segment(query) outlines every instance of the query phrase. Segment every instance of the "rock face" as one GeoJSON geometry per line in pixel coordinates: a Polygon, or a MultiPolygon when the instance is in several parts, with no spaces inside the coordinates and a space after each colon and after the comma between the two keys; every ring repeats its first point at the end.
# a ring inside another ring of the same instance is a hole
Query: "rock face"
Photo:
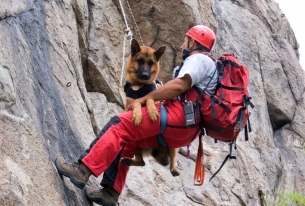
{"type": "MultiPolygon", "coordinates": [[[[172,177],[168,167],[162,167],[149,158],[145,167],[131,168],[125,188],[120,198],[120,205],[261,205],[264,201],[261,194],[274,194],[275,190],[281,188],[305,194],[305,157],[304,148],[305,134],[304,73],[298,61],[298,43],[285,16],[274,1],[236,0],[201,1],[187,0],[148,1],[140,0],[122,2],[123,10],[119,1],[71,0],[44,1],[40,0],[1,0],[0,15],[0,158],[1,162],[0,171],[1,181],[0,202],[4,205],[43,205],[51,203],[55,205],[90,205],[82,190],[77,188],[66,178],[60,178],[53,163],[57,156],[63,156],[70,161],[76,160],[83,150],[87,148],[99,131],[113,115],[123,111],[124,97],[121,86],[122,82],[122,68],[128,54],[130,37],[126,34],[129,27],[135,38],[144,44],[156,48],[166,44],[167,50],[161,62],[162,69],[159,78],[165,82],[171,78],[171,70],[180,63],[181,59],[180,47],[186,31],[193,25],[202,24],[210,26],[218,36],[214,55],[218,56],[222,53],[234,53],[250,70],[249,90],[256,108],[251,111],[252,130],[249,141],[245,142],[241,135],[237,142],[237,160],[228,161],[219,174],[211,182],[207,181],[218,168],[228,152],[228,144],[214,142],[210,137],[204,137],[206,179],[204,185],[199,187],[193,185],[193,178],[198,139],[191,146],[191,158],[185,158],[186,148],[181,148],[178,158],[180,173],[180,177],[172,177]]],[[[89,184],[98,186],[100,178],[91,177],[89,184]]]]}

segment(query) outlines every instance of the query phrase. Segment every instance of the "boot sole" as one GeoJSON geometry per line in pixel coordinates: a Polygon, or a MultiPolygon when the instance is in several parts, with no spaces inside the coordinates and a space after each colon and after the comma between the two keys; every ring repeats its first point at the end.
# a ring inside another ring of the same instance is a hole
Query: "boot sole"
{"type": "Polygon", "coordinates": [[[55,165],[59,173],[71,179],[69,180],[76,186],[81,189],[83,189],[85,187],[86,183],[77,179],[74,175],[62,169],[59,164],[58,159],[59,158],[56,158],[55,163],[55,165]]]}
{"type": "Polygon", "coordinates": [[[85,193],[88,199],[100,205],[107,206],[118,206],[119,204],[117,203],[109,202],[101,198],[98,198],[90,195],[87,190],[87,186],[85,189],[85,193]]]}

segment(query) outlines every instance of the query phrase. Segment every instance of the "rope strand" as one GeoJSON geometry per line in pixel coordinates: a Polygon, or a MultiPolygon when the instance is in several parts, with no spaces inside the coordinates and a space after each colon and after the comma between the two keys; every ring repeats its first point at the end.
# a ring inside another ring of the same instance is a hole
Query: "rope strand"
{"type": "Polygon", "coordinates": [[[122,12],[126,27],[124,34],[123,46],[122,57],[122,67],[121,71],[120,84],[119,86],[122,88],[124,72],[125,70],[125,54],[126,40],[132,41],[131,40],[133,35],[130,28],[129,28],[125,12],[124,11],[124,10],[121,0],[119,0],[119,1],[121,8],[122,12]]]}
{"type": "Polygon", "coordinates": [[[120,86],[122,89],[123,79],[125,68],[125,56],[126,40],[127,40],[131,41],[132,33],[130,29],[129,28],[125,30],[125,32],[123,44],[122,60],[122,61],[121,77],[120,78],[120,86]]]}
{"type": "Polygon", "coordinates": [[[135,19],[132,11],[129,3],[129,0],[127,0],[127,4],[131,15],[133,20],[136,27],[136,29],[139,35],[140,39],[142,43],[142,45],[145,45],[141,35],[138,27],[135,19]]]}

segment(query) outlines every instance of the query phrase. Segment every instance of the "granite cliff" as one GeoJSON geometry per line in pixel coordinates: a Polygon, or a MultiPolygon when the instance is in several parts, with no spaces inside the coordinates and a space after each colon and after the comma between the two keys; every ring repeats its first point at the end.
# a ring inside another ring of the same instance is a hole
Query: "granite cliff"
{"type": "MultiPolygon", "coordinates": [[[[141,168],[131,168],[124,191],[120,199],[120,205],[229,205],[262,205],[264,201],[261,194],[274,194],[275,190],[280,188],[305,194],[305,155],[304,151],[305,131],[304,72],[299,63],[298,43],[286,17],[274,0],[206,0],[202,1],[190,0],[169,0],[165,1],[147,0],[122,1],[122,8],[119,0],[3,0],[0,7],[0,159],[1,163],[0,170],[1,181],[0,202],[4,205],[92,205],[86,198],[83,191],[73,186],[68,179],[59,177],[53,162],[57,156],[63,156],[70,161],[75,160],[83,150],[87,148],[99,131],[113,115],[123,111],[124,97],[121,86],[122,67],[129,51],[129,42],[128,27],[135,38],[144,44],[156,48],[166,44],[167,50],[162,59],[159,78],[165,82],[171,78],[171,70],[181,62],[180,44],[187,30],[193,25],[202,24],[210,26],[217,34],[217,43],[213,55],[218,56],[222,53],[234,53],[250,70],[249,91],[255,105],[251,112],[252,130],[249,141],[239,138],[234,153],[239,158],[228,162],[217,176],[209,183],[208,178],[216,171],[227,154],[229,147],[223,143],[215,143],[210,137],[204,137],[206,179],[204,185],[199,187],[193,185],[193,178],[197,145],[197,140],[191,146],[191,159],[185,158],[186,148],[181,148],[178,158],[179,177],[172,177],[167,167],[160,166],[151,159],[147,160],[148,164],[141,168]]],[[[99,181],[92,176],[88,184],[98,186],[99,181]]]]}

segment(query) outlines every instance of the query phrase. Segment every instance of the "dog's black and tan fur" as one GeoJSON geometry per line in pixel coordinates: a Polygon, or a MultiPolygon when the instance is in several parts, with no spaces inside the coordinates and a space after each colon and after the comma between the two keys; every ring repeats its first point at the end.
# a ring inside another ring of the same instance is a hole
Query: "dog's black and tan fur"
{"type": "MultiPolygon", "coordinates": [[[[150,47],[146,46],[139,46],[138,42],[134,38],[131,43],[131,53],[127,61],[126,66],[126,83],[124,89],[126,95],[126,99],[125,110],[127,107],[134,99],[142,97],[154,90],[157,89],[156,79],[159,72],[159,62],[166,49],[165,45],[161,47],[157,50],[155,50],[150,47]]],[[[170,170],[173,176],[178,176],[179,173],[175,166],[175,158],[178,151],[179,150],[175,148],[162,147],[155,149],[149,149],[137,148],[134,159],[126,158],[121,158],[121,163],[126,166],[144,166],[145,164],[142,156],[152,155],[158,163],[164,166],[168,165],[170,162],[170,170]]],[[[150,119],[154,122],[157,121],[158,116],[158,112],[155,106],[155,103],[153,99],[147,99],[146,104],[147,108],[150,119]]],[[[142,115],[141,106],[138,102],[133,107],[133,113],[132,120],[135,125],[139,125],[142,119],[142,115]]]]}

